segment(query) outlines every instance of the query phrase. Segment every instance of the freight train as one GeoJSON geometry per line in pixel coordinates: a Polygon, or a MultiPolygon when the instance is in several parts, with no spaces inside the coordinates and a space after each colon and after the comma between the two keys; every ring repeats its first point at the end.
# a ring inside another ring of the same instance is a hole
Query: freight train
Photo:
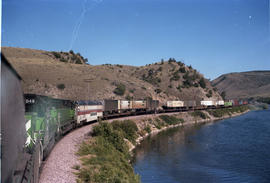
{"type": "Polygon", "coordinates": [[[50,97],[31,94],[27,94],[23,96],[20,84],[21,78],[2,55],[2,70],[1,98],[3,106],[11,106],[1,108],[2,116],[2,128],[1,132],[2,138],[2,160],[3,166],[2,171],[3,173],[1,178],[3,182],[38,182],[39,169],[44,158],[47,156],[57,140],[63,135],[75,128],[85,124],[105,119],[124,116],[156,113],[185,111],[229,107],[235,105],[248,104],[244,101],[233,100],[224,102],[223,100],[214,101],[210,100],[195,101],[191,100],[184,101],[178,100],[167,101],[163,106],[158,100],[153,100],[149,98],[141,100],[107,100],[85,101],[75,101],[56,99],[50,97]]]}
{"type": "Polygon", "coordinates": [[[229,107],[233,105],[233,102],[224,102],[223,100],[213,101],[210,100],[196,101],[191,100],[187,101],[167,101],[162,107],[158,100],[153,100],[149,98],[144,100],[107,100],[85,101],[74,101],[55,99],[49,97],[30,94],[25,94],[25,107],[26,111],[25,116],[26,122],[27,138],[26,145],[30,150],[39,140],[39,146],[40,156],[39,162],[41,163],[44,157],[46,157],[52,148],[55,142],[58,138],[71,130],[84,124],[110,118],[132,115],[147,114],[153,113],[174,112],[193,110],[211,109],[216,108],[229,107]]]}

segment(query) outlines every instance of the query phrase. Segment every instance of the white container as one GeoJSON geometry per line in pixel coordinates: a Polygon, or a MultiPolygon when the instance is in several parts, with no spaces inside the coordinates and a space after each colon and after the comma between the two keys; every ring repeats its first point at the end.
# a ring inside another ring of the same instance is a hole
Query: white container
{"type": "Polygon", "coordinates": [[[131,102],[127,100],[121,100],[120,103],[120,109],[122,110],[131,109],[131,102]]]}
{"type": "Polygon", "coordinates": [[[209,101],[211,100],[207,101],[201,101],[201,105],[204,106],[213,106],[214,105],[214,101],[209,101]]]}
{"type": "Polygon", "coordinates": [[[223,100],[219,100],[218,102],[217,100],[217,105],[224,105],[224,101],[223,100]]]}
{"type": "Polygon", "coordinates": [[[184,106],[184,102],[182,101],[167,101],[167,107],[183,107],[184,106]]]}

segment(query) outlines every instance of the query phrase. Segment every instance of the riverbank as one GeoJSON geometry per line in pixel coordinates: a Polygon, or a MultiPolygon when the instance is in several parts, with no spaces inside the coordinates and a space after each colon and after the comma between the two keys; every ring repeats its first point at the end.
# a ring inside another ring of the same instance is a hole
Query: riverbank
{"type": "Polygon", "coordinates": [[[133,168],[130,163],[131,155],[132,150],[145,138],[149,136],[174,127],[191,125],[210,122],[240,115],[248,111],[247,105],[228,109],[218,109],[206,111],[183,112],[179,113],[161,114],[156,114],[138,117],[133,117],[122,119],[116,121],[102,122],[94,127],[90,136],[81,145],[77,154],[80,160],[80,163],[73,167],[77,178],[77,182],[113,182],[118,181],[122,182],[124,180],[127,182],[140,182],[139,176],[134,174],[133,168]]]}
{"type": "MultiPolygon", "coordinates": [[[[182,126],[188,126],[205,123],[213,122],[225,119],[234,117],[239,116],[246,113],[250,111],[246,106],[246,110],[245,108],[244,111],[230,112],[229,110],[228,113],[219,117],[214,115],[213,113],[211,114],[208,112],[206,111],[201,112],[203,113],[206,115],[204,120],[201,116],[198,115],[192,116],[192,112],[187,112],[168,114],[169,115],[176,115],[178,118],[183,119],[184,119],[185,122],[184,123],[174,124],[167,126],[166,126],[163,128],[159,129],[152,126],[151,128],[151,132],[146,134],[142,136],[139,136],[136,140],[136,145],[132,146],[130,146],[129,150],[130,152],[134,150],[136,147],[138,145],[146,138],[149,136],[158,134],[159,133],[168,129],[177,127],[182,126]],[[192,118],[193,116],[193,120],[192,118]]],[[[152,117],[154,118],[157,118],[161,115],[157,116],[152,117]]],[[[148,118],[148,122],[149,120],[151,123],[152,120],[148,118]]],[[[137,124],[142,123],[137,121],[137,124]]],[[[200,113],[201,111],[199,111],[199,115],[200,113]]],[[[215,111],[217,110],[212,110],[215,111]]]]}

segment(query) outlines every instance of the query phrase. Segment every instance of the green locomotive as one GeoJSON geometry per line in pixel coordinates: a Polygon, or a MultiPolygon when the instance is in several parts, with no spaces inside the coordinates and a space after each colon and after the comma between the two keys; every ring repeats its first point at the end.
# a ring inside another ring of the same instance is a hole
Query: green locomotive
{"type": "Polygon", "coordinates": [[[29,151],[31,152],[34,146],[39,143],[40,152],[39,159],[40,164],[42,159],[47,156],[49,152],[52,148],[57,138],[74,128],[76,124],[74,119],[75,115],[74,110],[74,103],[70,101],[66,100],[53,99],[49,97],[30,94],[25,94],[25,108],[26,114],[25,112],[26,126],[27,136],[26,145],[29,151]]]}

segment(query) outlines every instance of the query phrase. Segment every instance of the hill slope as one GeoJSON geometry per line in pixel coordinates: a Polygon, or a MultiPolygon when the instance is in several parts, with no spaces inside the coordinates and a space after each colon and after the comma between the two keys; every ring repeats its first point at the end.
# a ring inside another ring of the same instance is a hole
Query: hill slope
{"type": "Polygon", "coordinates": [[[74,57],[75,53],[56,52],[52,52],[37,50],[22,48],[3,47],[2,52],[16,69],[23,79],[22,85],[25,93],[32,93],[66,99],[76,100],[91,99],[142,99],[149,97],[163,101],[177,99],[184,100],[221,99],[220,95],[215,91],[210,82],[194,69],[172,59],[166,62],[161,62],[139,67],[123,65],[112,65],[108,64],[96,66],[85,64],[85,59],[79,55],[77,59],[74,57]],[[79,59],[82,61],[77,61],[79,59]]]}
{"type": "Polygon", "coordinates": [[[216,87],[219,91],[220,93],[224,91],[226,92],[226,98],[251,98],[266,97],[270,97],[270,71],[252,71],[248,72],[232,73],[222,75],[216,79],[212,81],[212,85],[216,87]]]}

